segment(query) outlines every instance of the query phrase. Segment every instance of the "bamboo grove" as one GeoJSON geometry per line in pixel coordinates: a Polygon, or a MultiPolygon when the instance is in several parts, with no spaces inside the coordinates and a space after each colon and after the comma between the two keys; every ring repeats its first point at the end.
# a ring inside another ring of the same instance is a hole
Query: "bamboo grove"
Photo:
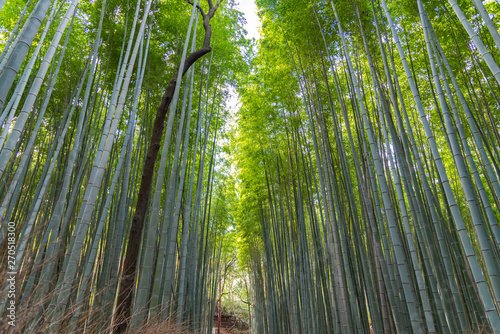
{"type": "Polygon", "coordinates": [[[261,8],[262,34],[252,73],[239,88],[242,106],[238,113],[238,127],[234,132],[234,151],[239,181],[240,201],[237,219],[244,243],[243,259],[250,270],[253,292],[253,331],[259,333],[500,333],[499,228],[500,189],[499,185],[500,73],[499,3],[494,1],[371,0],[367,1],[263,1],[257,1],[261,8]]]}
{"type": "MultiPolygon", "coordinates": [[[[15,262],[7,271],[7,255],[2,258],[2,285],[1,314],[9,314],[7,272],[17,272],[15,301],[17,310],[16,330],[20,333],[50,332],[59,333],[124,331],[130,323],[131,332],[145,331],[144,324],[168,322],[170,326],[180,326],[199,331],[211,328],[222,243],[230,218],[225,207],[227,163],[222,155],[227,116],[226,97],[237,71],[246,66],[239,50],[247,45],[239,22],[243,19],[230,0],[217,7],[211,1],[191,4],[184,1],[61,1],[1,1],[2,46],[0,78],[1,142],[0,192],[2,252],[6,254],[11,221],[15,227],[15,262]],[[204,43],[204,28],[198,12],[209,7],[213,17],[212,52],[180,75],[170,104],[158,162],[155,166],[147,217],[143,234],[130,232],[153,127],[153,120],[169,80],[191,52],[204,43]],[[130,234],[141,242],[137,275],[125,276],[123,264],[130,234]],[[116,314],[119,283],[133,281],[133,303],[125,320],[116,314]]],[[[13,330],[4,322],[2,331],[13,330]]]]}
{"type": "Polygon", "coordinates": [[[238,270],[247,272],[251,286],[251,333],[500,333],[500,34],[499,0],[258,0],[262,36],[255,47],[244,37],[243,18],[234,1],[70,0],[0,0],[0,235],[2,254],[0,297],[1,329],[29,333],[161,332],[164,320],[176,332],[210,333],[216,305],[223,297],[221,285],[238,252],[238,270]],[[17,308],[15,329],[5,322],[13,299],[17,308]],[[230,93],[235,88],[239,96],[238,112],[232,112],[230,93]],[[10,272],[16,273],[15,298],[10,297],[10,272]]]}

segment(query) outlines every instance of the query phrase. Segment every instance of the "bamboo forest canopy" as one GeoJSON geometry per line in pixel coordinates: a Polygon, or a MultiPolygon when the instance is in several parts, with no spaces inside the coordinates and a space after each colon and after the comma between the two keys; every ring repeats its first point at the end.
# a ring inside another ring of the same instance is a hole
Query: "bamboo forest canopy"
{"type": "Polygon", "coordinates": [[[245,38],[245,17],[234,0],[134,0],[0,0],[0,150],[1,330],[25,333],[125,333],[210,332],[222,310],[230,309],[256,333],[500,333],[500,0],[256,0],[262,35],[259,40],[245,38]]]}

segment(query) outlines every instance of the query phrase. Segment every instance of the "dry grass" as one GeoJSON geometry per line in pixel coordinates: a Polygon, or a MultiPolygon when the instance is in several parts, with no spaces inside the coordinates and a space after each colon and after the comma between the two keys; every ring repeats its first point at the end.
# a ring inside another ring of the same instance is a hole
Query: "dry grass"
{"type": "MultiPolygon", "coordinates": [[[[48,323],[44,322],[44,316],[45,310],[35,303],[33,306],[23,308],[17,311],[16,315],[15,328],[8,324],[8,320],[4,316],[0,321],[0,334],[36,334],[49,332],[50,326],[55,326],[55,330],[59,334],[78,334],[111,333],[112,329],[111,325],[103,326],[106,322],[100,322],[101,310],[92,309],[82,313],[75,327],[70,324],[71,318],[75,310],[69,310],[63,318],[59,319],[54,323],[48,323]],[[37,316],[42,316],[37,324],[32,321],[37,316]],[[93,326],[89,325],[90,319],[94,319],[93,326]]],[[[141,333],[142,334],[195,334],[184,324],[177,324],[175,319],[168,319],[164,320],[158,319],[152,319],[144,325],[129,332],[131,334],[141,333]]],[[[50,300],[50,296],[46,299],[50,300]]]]}
{"type": "MultiPolygon", "coordinates": [[[[70,305],[63,316],[50,322],[48,306],[54,296],[53,282],[48,282],[45,286],[39,285],[35,286],[28,297],[23,300],[21,286],[29,278],[28,274],[39,273],[46,262],[35,267],[29,262],[25,262],[21,270],[16,276],[16,285],[15,302],[16,308],[14,326],[9,324],[10,320],[5,312],[0,316],[0,334],[33,334],[50,332],[56,332],[60,334],[77,334],[112,333],[110,314],[114,306],[112,302],[99,309],[88,305],[90,299],[96,304],[96,300],[107,292],[107,288],[114,283],[109,281],[107,286],[90,297],[83,298],[85,301],[83,305],[70,305]],[[79,312],[77,323],[72,323],[72,317],[79,312]],[[44,291],[51,291],[51,293],[44,293],[44,291]]],[[[153,334],[168,334],[172,333],[185,334],[195,333],[182,324],[177,324],[176,319],[152,319],[140,328],[130,331],[130,333],[153,334]]],[[[0,300],[6,300],[7,292],[2,290],[9,276],[6,264],[4,260],[0,269],[0,300]]],[[[27,253],[27,258],[33,261],[34,257],[27,253]]],[[[72,293],[72,300],[76,299],[76,294],[72,293]]]]}

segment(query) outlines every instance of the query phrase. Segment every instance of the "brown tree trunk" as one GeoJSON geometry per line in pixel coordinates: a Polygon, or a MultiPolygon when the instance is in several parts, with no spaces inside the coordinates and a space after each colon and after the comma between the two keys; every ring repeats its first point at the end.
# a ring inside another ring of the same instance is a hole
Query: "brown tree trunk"
{"type": "MultiPolygon", "coordinates": [[[[153,130],[142,174],[136,207],[128,240],[126,253],[123,265],[123,270],[118,295],[117,306],[114,318],[115,329],[115,333],[126,333],[130,320],[132,301],[134,283],[138,257],[145,217],[148,205],[155,164],[160,146],[165,124],[165,118],[174,94],[178,75],[179,68],[169,83],[163,96],[162,101],[158,109],[154,123],[153,130]]],[[[212,0],[208,0],[209,10],[206,15],[200,6],[198,7],[203,18],[203,24],[205,31],[203,46],[187,56],[184,67],[182,70],[182,76],[184,76],[188,69],[199,59],[211,51],[210,43],[212,31],[210,21],[222,0],[218,0],[214,7],[212,0]]],[[[186,0],[189,4],[193,5],[190,1],[186,0]]]]}

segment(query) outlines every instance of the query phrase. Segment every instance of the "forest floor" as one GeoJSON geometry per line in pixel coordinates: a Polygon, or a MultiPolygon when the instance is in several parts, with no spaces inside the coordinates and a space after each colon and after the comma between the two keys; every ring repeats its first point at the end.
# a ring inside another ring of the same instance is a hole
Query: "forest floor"
{"type": "MultiPolygon", "coordinates": [[[[220,334],[243,334],[249,333],[248,326],[247,324],[240,320],[239,320],[237,316],[233,314],[228,314],[224,311],[221,315],[220,323],[221,327],[220,330],[220,334]]],[[[213,319],[213,327],[212,334],[218,334],[218,328],[217,324],[219,323],[219,319],[216,313],[213,319]]]]}

